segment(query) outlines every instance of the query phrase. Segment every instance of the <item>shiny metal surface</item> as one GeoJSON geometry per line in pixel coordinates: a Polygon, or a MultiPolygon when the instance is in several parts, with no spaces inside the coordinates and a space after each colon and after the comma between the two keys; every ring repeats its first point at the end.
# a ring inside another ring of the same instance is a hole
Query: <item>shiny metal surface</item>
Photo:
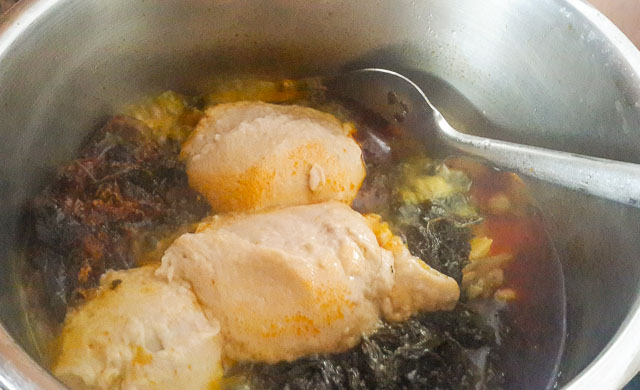
{"type": "Polygon", "coordinates": [[[418,85],[399,73],[384,69],[369,68],[344,73],[331,79],[330,84],[334,86],[334,94],[357,102],[368,109],[380,114],[391,123],[398,121],[432,143],[438,141],[457,150],[473,156],[479,157],[500,168],[582,192],[636,207],[640,207],[640,165],[529,146],[461,133],[452,127],[432,103],[418,85]]]}
{"type": "MultiPolygon", "coordinates": [[[[296,77],[368,67],[382,67],[403,73],[420,85],[450,124],[463,132],[536,146],[635,163],[640,163],[640,54],[612,24],[587,4],[577,0],[376,0],[330,0],[319,2],[272,0],[180,0],[23,0],[0,20],[0,201],[0,320],[0,385],[12,389],[53,389],[59,386],[18,347],[34,353],[22,321],[12,273],[19,210],[24,201],[41,187],[56,165],[70,157],[82,138],[124,103],[170,88],[189,94],[206,90],[214,78],[224,74],[249,73],[296,77]]],[[[569,389],[613,389],[621,387],[638,369],[640,316],[640,209],[599,199],[574,191],[528,179],[531,191],[545,210],[564,260],[568,301],[568,340],[559,384],[569,389]]]]}

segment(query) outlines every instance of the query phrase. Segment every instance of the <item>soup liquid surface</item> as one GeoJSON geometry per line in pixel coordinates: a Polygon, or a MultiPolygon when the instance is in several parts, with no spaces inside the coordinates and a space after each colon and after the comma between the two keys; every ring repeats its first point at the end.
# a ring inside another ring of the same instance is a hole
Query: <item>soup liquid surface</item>
{"type": "MultiPolygon", "coordinates": [[[[477,283],[462,287],[465,305],[480,314],[496,335],[495,351],[488,351],[486,347],[465,351],[483,375],[475,383],[475,388],[484,388],[486,383],[492,383],[487,374],[504,376],[498,381],[507,389],[541,389],[553,386],[565,336],[565,303],[562,271],[558,257],[547,232],[542,214],[528,196],[524,183],[514,174],[499,171],[462,156],[426,155],[425,145],[411,137],[407,129],[403,129],[401,123],[388,123],[371,113],[324,99],[321,95],[302,93],[292,84],[267,82],[246,88],[241,82],[206,96],[187,98],[174,94],[167,94],[128,109],[127,113],[142,120],[155,130],[160,129],[166,137],[181,140],[190,132],[207,104],[247,99],[271,100],[277,103],[292,103],[306,105],[331,113],[342,119],[354,122],[358,131],[356,137],[362,148],[367,171],[367,178],[353,206],[359,212],[380,214],[390,224],[393,231],[407,240],[412,251],[425,249],[424,243],[416,241],[411,229],[407,230],[406,213],[425,212],[429,221],[452,218],[452,229],[466,229],[483,244],[492,241],[483,258],[491,260],[476,266],[477,283]],[[433,196],[443,196],[442,201],[418,199],[425,190],[433,196]],[[181,104],[186,107],[178,117],[173,116],[181,104]],[[459,195],[451,185],[465,187],[459,195]],[[414,194],[417,183],[427,185],[414,194]],[[489,365],[493,368],[490,372],[484,369],[489,365]],[[442,219],[433,213],[442,213],[442,219]],[[487,289],[487,283],[496,285],[487,289]]],[[[51,340],[58,326],[42,315],[42,308],[33,308],[42,302],[29,295],[37,295],[32,284],[26,283],[25,299],[30,324],[43,361],[50,361],[51,340]]],[[[242,376],[255,371],[249,370],[229,380],[223,387],[238,388],[250,383],[242,376]]],[[[140,265],[158,260],[162,253],[149,251],[136,256],[140,265]]],[[[175,229],[163,233],[153,232],[154,243],[163,235],[169,243],[177,234],[175,229]]],[[[186,225],[178,231],[187,231],[191,228],[186,225]]],[[[466,280],[473,280],[467,271],[466,280]]],[[[136,247],[145,247],[145,242],[136,247]]]]}
{"type": "MultiPolygon", "coordinates": [[[[514,292],[514,300],[472,298],[469,303],[495,327],[499,335],[499,368],[504,374],[504,389],[553,389],[566,335],[566,308],[563,273],[560,259],[546,228],[543,212],[528,195],[524,182],[515,174],[498,170],[471,158],[457,155],[448,155],[448,150],[427,157],[441,160],[447,167],[464,172],[472,182],[467,196],[470,203],[482,217],[481,221],[470,226],[475,237],[488,237],[493,240],[488,256],[512,255],[513,259],[503,267],[504,279],[501,289],[514,292]]],[[[356,117],[367,164],[367,179],[354,205],[359,211],[389,214],[387,208],[392,204],[393,180],[379,180],[394,167],[416,158],[425,158],[425,148],[421,141],[413,139],[399,124],[389,124],[379,120],[370,120],[362,115],[356,117]]],[[[483,364],[481,353],[475,362],[483,364]]]]}

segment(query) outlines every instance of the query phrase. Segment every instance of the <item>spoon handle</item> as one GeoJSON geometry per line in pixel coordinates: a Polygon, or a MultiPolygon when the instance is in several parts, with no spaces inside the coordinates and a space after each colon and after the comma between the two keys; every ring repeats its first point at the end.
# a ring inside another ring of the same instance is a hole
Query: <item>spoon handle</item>
{"type": "Polygon", "coordinates": [[[550,150],[537,147],[527,146],[460,133],[455,130],[440,116],[437,121],[444,133],[443,141],[449,145],[459,150],[482,158],[501,168],[583,192],[589,194],[636,207],[640,207],[640,165],[564,152],[550,150]]]}

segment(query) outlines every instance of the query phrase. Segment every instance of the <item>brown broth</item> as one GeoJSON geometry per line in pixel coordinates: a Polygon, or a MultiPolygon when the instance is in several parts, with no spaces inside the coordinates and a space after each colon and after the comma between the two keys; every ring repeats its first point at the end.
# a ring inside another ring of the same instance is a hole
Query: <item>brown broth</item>
{"type": "Polygon", "coordinates": [[[505,267],[505,286],[515,290],[517,298],[504,309],[504,321],[509,323],[511,330],[503,342],[504,370],[507,374],[507,387],[515,389],[539,389],[552,387],[555,382],[555,377],[566,337],[564,280],[559,256],[546,229],[543,215],[526,193],[526,187],[519,177],[511,173],[489,170],[465,171],[474,181],[470,192],[472,201],[485,214],[483,223],[476,228],[476,233],[483,233],[494,239],[490,255],[508,251],[515,255],[514,260],[505,267]],[[512,203],[512,209],[505,213],[493,213],[488,206],[491,198],[504,193],[512,203]]]}
{"type": "MultiPolygon", "coordinates": [[[[478,161],[463,157],[443,158],[448,167],[465,172],[472,180],[469,196],[471,204],[478,210],[484,220],[479,224],[472,227],[475,236],[487,236],[494,240],[489,255],[511,253],[515,257],[504,269],[505,282],[502,287],[515,290],[516,299],[506,303],[490,299],[481,299],[470,302],[497,329],[503,328],[498,367],[505,373],[505,389],[548,389],[554,387],[557,379],[558,366],[562,355],[566,333],[566,307],[563,272],[559,257],[547,230],[543,212],[535,204],[528,194],[525,183],[515,174],[500,171],[478,161]],[[506,198],[509,207],[505,210],[500,209],[506,198]]],[[[355,121],[359,130],[358,138],[363,148],[368,171],[366,181],[353,206],[361,212],[380,212],[390,200],[391,188],[384,188],[384,183],[370,179],[389,171],[390,167],[422,153],[419,142],[403,134],[402,130],[376,120],[363,120],[363,115],[355,115],[355,121]]],[[[476,364],[484,364],[481,352],[476,364]]]]}

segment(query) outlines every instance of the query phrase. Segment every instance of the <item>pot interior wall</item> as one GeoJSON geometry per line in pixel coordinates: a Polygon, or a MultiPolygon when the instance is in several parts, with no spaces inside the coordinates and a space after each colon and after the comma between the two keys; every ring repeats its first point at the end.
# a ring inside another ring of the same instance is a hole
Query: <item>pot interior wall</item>
{"type": "MultiPolygon", "coordinates": [[[[591,24],[559,1],[496,0],[366,1],[205,1],[157,2],[121,0],[59,0],[32,24],[20,27],[25,33],[0,55],[0,159],[0,262],[0,315],[4,325],[31,352],[12,283],[11,260],[14,256],[19,211],[25,200],[44,185],[55,166],[71,157],[82,138],[123,104],[170,88],[187,94],[204,91],[220,75],[249,73],[292,77],[366,66],[387,67],[407,74],[420,84],[453,125],[466,131],[503,139],[640,163],[640,83],[619,54],[591,24]]],[[[640,277],[640,223],[640,210],[627,208],[535,182],[528,182],[540,204],[547,213],[564,260],[568,299],[568,338],[561,379],[564,384],[595,358],[620,326],[638,294],[640,277]]]]}

